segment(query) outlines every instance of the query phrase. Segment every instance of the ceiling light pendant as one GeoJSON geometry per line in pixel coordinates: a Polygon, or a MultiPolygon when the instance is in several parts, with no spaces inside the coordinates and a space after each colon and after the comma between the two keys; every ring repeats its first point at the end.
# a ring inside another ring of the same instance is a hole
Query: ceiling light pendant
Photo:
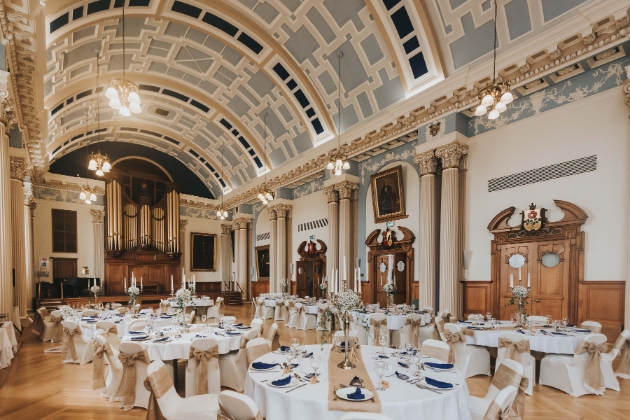
{"type": "Polygon", "coordinates": [[[89,205],[96,201],[97,199],[96,195],[93,189],[87,185],[86,185],[81,192],[79,197],[84,203],[89,205]]]}
{"type": "MultiPolygon", "coordinates": [[[[274,192],[267,186],[267,172],[266,170],[264,183],[259,191],[258,198],[265,206],[268,202],[274,200],[275,196],[274,192]]],[[[267,124],[266,122],[267,114],[265,111],[264,122],[264,145],[265,159],[266,157],[267,129],[267,124]]]]}
{"type": "Polygon", "coordinates": [[[109,105],[113,109],[118,110],[119,114],[123,116],[128,116],[132,113],[139,113],[142,111],[140,106],[141,102],[139,95],[139,90],[136,84],[126,79],[126,57],[125,24],[125,6],[123,1],[122,10],[122,24],[123,52],[122,61],[123,77],[110,80],[105,95],[110,100],[109,105]]]}
{"type": "Polygon", "coordinates": [[[326,168],[331,172],[332,175],[339,176],[343,174],[343,170],[348,170],[350,167],[347,156],[341,153],[341,112],[342,108],[341,103],[341,59],[344,53],[340,51],[338,57],[339,58],[338,71],[339,82],[338,93],[338,145],[336,153],[332,155],[326,168]]]}
{"type": "Polygon", "coordinates": [[[488,114],[488,119],[493,120],[498,118],[500,114],[507,109],[507,105],[513,101],[513,96],[510,90],[510,85],[509,81],[497,83],[496,76],[496,63],[497,41],[497,7],[496,0],[494,0],[494,39],[493,62],[493,81],[492,85],[485,88],[480,91],[478,97],[481,101],[480,105],[475,110],[474,116],[481,117],[488,114]]]}
{"type": "Polygon", "coordinates": [[[99,152],[97,153],[93,153],[89,155],[88,169],[96,172],[96,175],[102,176],[106,173],[110,172],[111,166],[109,159],[107,155],[103,155],[99,152]]]}
{"type": "MultiPolygon", "coordinates": [[[[216,215],[220,220],[224,220],[228,217],[228,213],[224,206],[224,191],[222,191],[221,200],[221,204],[217,209],[216,215]]],[[[222,149],[221,170],[221,179],[223,179],[224,175],[224,162],[223,149],[222,149]]]]}

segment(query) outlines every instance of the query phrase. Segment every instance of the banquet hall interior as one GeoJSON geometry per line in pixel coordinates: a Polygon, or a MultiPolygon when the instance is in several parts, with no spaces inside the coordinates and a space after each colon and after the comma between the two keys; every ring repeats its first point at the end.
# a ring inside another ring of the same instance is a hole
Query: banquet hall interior
{"type": "Polygon", "coordinates": [[[630,0],[0,0],[0,419],[371,420],[630,419],[630,0]]]}

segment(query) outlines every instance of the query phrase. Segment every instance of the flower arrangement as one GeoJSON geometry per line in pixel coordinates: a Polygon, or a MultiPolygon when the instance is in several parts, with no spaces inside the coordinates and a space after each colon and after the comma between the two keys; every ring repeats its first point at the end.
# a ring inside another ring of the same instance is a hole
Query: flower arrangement
{"type": "Polygon", "coordinates": [[[281,282],[281,293],[283,294],[287,294],[288,292],[288,283],[286,279],[285,280],[281,282]]]}
{"type": "Polygon", "coordinates": [[[395,295],[397,291],[397,288],[395,284],[391,283],[387,283],[383,286],[382,291],[387,294],[388,306],[392,306],[395,305],[395,295]]]}
{"type": "Polygon", "coordinates": [[[185,305],[191,301],[192,301],[193,297],[192,291],[190,289],[186,288],[180,288],[176,293],[177,304],[178,310],[179,312],[183,312],[184,310],[185,305]]]}
{"type": "Polygon", "coordinates": [[[517,298],[527,298],[529,294],[529,291],[525,286],[519,285],[512,288],[512,295],[517,298]]]}
{"type": "Polygon", "coordinates": [[[95,298],[99,295],[101,291],[101,287],[97,285],[95,285],[91,287],[90,290],[94,296],[95,298]]]}
{"type": "Polygon", "coordinates": [[[525,305],[526,305],[530,290],[529,288],[520,284],[516,286],[511,288],[512,297],[506,306],[511,306],[515,304],[517,305],[517,327],[525,327],[527,320],[527,314],[525,311],[525,305]]]}
{"type": "Polygon", "coordinates": [[[135,286],[132,286],[128,288],[128,293],[130,298],[129,302],[129,306],[131,306],[135,305],[136,299],[139,294],[140,294],[140,290],[139,288],[135,286]]]}
{"type": "Polygon", "coordinates": [[[363,306],[360,296],[352,290],[346,290],[341,292],[333,294],[331,299],[333,306],[337,309],[338,313],[345,315],[352,311],[360,310],[363,306]]]}

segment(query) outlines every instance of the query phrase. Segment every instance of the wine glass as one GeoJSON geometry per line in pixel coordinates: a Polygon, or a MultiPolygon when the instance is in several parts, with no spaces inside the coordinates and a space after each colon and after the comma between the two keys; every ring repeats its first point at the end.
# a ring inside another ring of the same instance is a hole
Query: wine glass
{"type": "Polygon", "coordinates": [[[566,330],[569,323],[569,319],[567,318],[563,318],[562,321],[562,325],[563,325],[565,330],[566,330]]]}
{"type": "Polygon", "coordinates": [[[341,336],[337,335],[333,335],[333,343],[335,348],[339,348],[340,346],[341,340],[341,336]]]}
{"type": "Polygon", "coordinates": [[[490,320],[492,316],[493,315],[489,312],[487,312],[486,315],[486,320],[489,321],[490,321],[490,320]]]}
{"type": "Polygon", "coordinates": [[[511,323],[516,324],[517,319],[517,315],[516,313],[512,313],[510,316],[510,319],[511,323]]]}
{"type": "Polygon", "coordinates": [[[552,325],[555,331],[558,331],[560,322],[557,320],[553,320],[552,323],[552,325]]]}
{"type": "Polygon", "coordinates": [[[409,342],[404,344],[406,345],[405,346],[406,354],[408,357],[412,355],[413,345],[413,343],[409,342]]]}
{"type": "Polygon", "coordinates": [[[550,315],[546,315],[546,319],[547,325],[551,325],[552,320],[552,316],[550,315]]]}
{"type": "Polygon", "coordinates": [[[379,337],[379,343],[381,346],[381,350],[380,354],[385,354],[384,347],[385,344],[387,344],[387,336],[383,334],[380,334],[379,337]]]}
{"type": "Polygon", "coordinates": [[[313,368],[315,375],[316,381],[317,383],[321,382],[317,379],[318,373],[317,375],[317,371],[321,363],[321,357],[318,355],[312,355],[310,361],[311,367],[313,368]]]}
{"type": "Polygon", "coordinates": [[[207,319],[207,315],[205,314],[204,313],[201,317],[202,323],[205,324],[206,324],[207,319]]]}
{"type": "Polygon", "coordinates": [[[386,362],[381,360],[377,360],[374,365],[376,374],[378,375],[379,379],[378,387],[375,389],[379,391],[384,391],[385,389],[383,386],[382,381],[382,377],[384,374],[387,368],[387,366],[386,362]]]}
{"type": "Polygon", "coordinates": [[[294,352],[297,352],[297,350],[299,346],[299,339],[297,338],[292,338],[291,341],[291,347],[294,352]]]}

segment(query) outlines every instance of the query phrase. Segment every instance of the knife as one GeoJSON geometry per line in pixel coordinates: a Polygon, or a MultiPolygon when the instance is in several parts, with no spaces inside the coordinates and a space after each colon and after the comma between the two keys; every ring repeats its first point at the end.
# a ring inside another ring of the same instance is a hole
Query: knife
{"type": "Polygon", "coordinates": [[[293,391],[297,389],[307,385],[306,383],[299,385],[285,392],[286,393],[292,392],[293,391]]]}

